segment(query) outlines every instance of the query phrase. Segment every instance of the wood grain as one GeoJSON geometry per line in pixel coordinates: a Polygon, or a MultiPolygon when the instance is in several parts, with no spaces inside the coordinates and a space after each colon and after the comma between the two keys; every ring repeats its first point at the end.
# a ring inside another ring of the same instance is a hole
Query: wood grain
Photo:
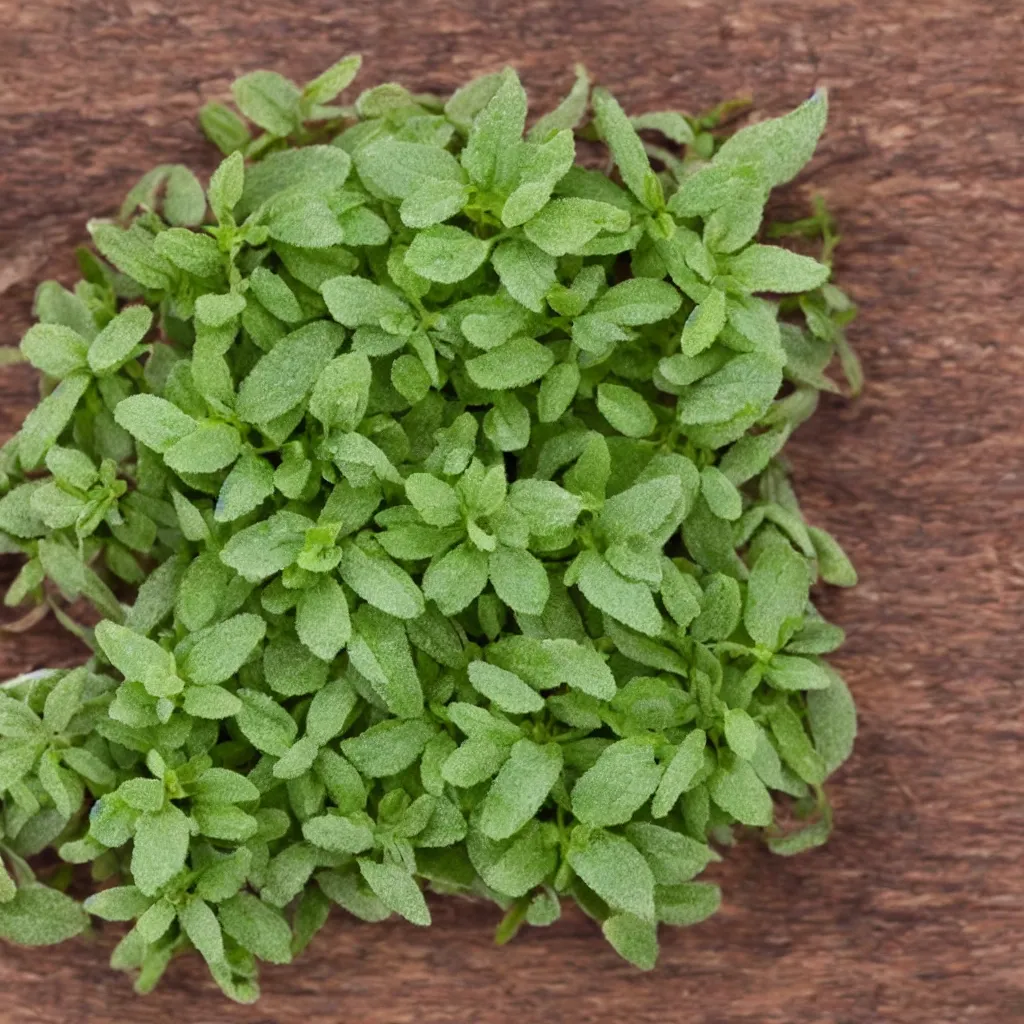
{"type": "MultiPolygon", "coordinates": [[[[699,0],[588,0],[584,2],[237,0],[225,2],[134,0],[1,2],[0,64],[0,344],[14,344],[28,324],[32,289],[43,276],[69,280],[87,216],[109,212],[138,175],[155,163],[182,160],[209,169],[214,161],[194,126],[194,110],[243,71],[269,66],[301,79],[353,49],[367,55],[366,83],[397,77],[421,89],[449,90],[470,75],[514,61],[540,108],[569,85],[571,62],[581,60],[634,111],[671,105],[693,110],[746,90],[771,114],[797,103],[818,83],[831,85],[834,113],[820,157],[782,201],[797,210],[812,187],[824,193],[844,229],[838,274],[863,310],[851,335],[864,359],[870,387],[854,406],[830,400],[792,445],[797,482],[810,517],[837,533],[859,564],[862,586],[829,598],[827,611],[850,631],[840,662],[860,705],[861,734],[855,755],[832,786],[839,828],[828,848],[790,861],[738,848],[717,871],[727,894],[721,916],[689,931],[666,931],[660,969],[643,975],[619,961],[580,914],[497,951],[490,943],[493,912],[435,900],[435,927],[366,926],[338,917],[298,967],[264,971],[264,1001],[250,1009],[224,1003],[195,962],[175,963],[159,993],[143,1001],[104,966],[113,936],[46,951],[2,950],[0,1021],[82,1024],[115,1020],[308,1024],[346,1019],[364,1024],[525,1021],[831,1024],[1005,1022],[1024,1019],[1024,726],[1019,637],[1024,617],[1024,561],[1019,541],[1024,512],[1023,350],[1024,14],[1018,0],[905,0],[730,2],[699,0]]],[[[0,675],[78,656],[73,644],[47,626],[0,649],[0,675]]],[[[33,374],[17,367],[0,380],[0,436],[9,436],[32,403],[33,374]]]]}

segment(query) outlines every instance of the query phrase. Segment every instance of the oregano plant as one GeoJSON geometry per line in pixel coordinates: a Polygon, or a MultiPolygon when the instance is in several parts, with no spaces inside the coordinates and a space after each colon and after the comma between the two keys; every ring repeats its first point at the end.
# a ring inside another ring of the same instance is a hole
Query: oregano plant
{"type": "Polygon", "coordinates": [[[0,690],[0,937],[26,944],[56,943],[84,931],[92,918],[128,924],[111,960],[149,991],[176,954],[195,949],[231,999],[255,1000],[258,962],[285,963],[300,955],[336,905],[368,922],[395,915],[428,926],[426,890],[492,901],[503,911],[497,940],[554,922],[572,898],[629,962],[654,967],[660,925],[694,925],[719,907],[719,888],[697,878],[739,835],[755,833],[782,856],[824,843],[832,817],[822,784],[850,753],[856,719],[848,688],[825,659],[844,638],[814,607],[817,584],[853,585],[857,576],[835,538],[806,522],[787,477],[782,448],[841,373],[854,394],[861,374],[843,333],[854,307],[830,279],[835,230],[824,208],[793,224],[765,224],[765,201],[808,163],[827,120],[823,90],[786,116],[727,132],[731,105],[697,118],[668,110],[631,117],[581,69],[563,103],[528,126],[527,96],[511,68],[474,80],[445,100],[386,83],[339,102],[361,62],[349,56],[303,87],[266,70],[243,76],[232,88],[237,111],[210,103],[199,120],[225,158],[205,186],[183,165],[158,166],[132,189],[116,219],[91,221],[78,284],[42,283],[21,352],[42,374],[42,400],[0,452],[0,550],[25,556],[5,599],[22,628],[52,613],[93,652],[79,668],[33,671],[0,690]],[[770,243],[799,236],[804,253],[770,243]]]}

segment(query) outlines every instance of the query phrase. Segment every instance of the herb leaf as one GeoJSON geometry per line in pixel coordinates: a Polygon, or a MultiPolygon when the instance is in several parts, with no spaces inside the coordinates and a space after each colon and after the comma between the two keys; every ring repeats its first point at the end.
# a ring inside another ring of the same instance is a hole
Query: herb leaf
{"type": "Polygon", "coordinates": [[[786,856],[824,843],[833,820],[822,783],[850,755],[858,726],[851,693],[825,660],[845,634],[818,614],[818,585],[853,586],[858,576],[837,539],[807,522],[786,472],[784,444],[834,384],[833,361],[856,393],[862,376],[844,332],[855,306],[830,280],[836,231],[823,205],[793,226],[765,222],[770,189],[792,179],[812,156],[828,112],[823,91],[786,116],[728,133],[718,112],[697,118],[669,109],[632,117],[580,67],[567,97],[527,131],[528,98],[513,68],[482,76],[444,99],[388,82],[341,101],[362,63],[349,54],[302,86],[271,70],[246,73],[232,87],[235,108],[207,103],[199,123],[224,156],[205,189],[185,165],[157,166],[132,187],[115,221],[92,221],[75,288],[44,281],[20,353],[45,376],[40,402],[0,453],[0,547],[25,558],[4,599],[29,624],[46,610],[94,649],[88,664],[31,673],[4,684],[0,705],[0,938],[43,945],[81,933],[89,916],[135,923],[112,957],[148,992],[176,951],[197,951],[229,999],[257,998],[256,960],[286,964],[309,944],[335,902],[362,920],[431,923],[424,892],[471,894],[503,908],[497,941],[558,919],[561,898],[576,899],[622,957],[643,970],[655,966],[659,925],[694,925],[719,908],[719,888],[696,881],[734,825],[762,829],[769,849],[786,856]],[[24,858],[41,854],[115,881],[84,903],[38,883],[24,858]],[[767,243],[798,233],[820,259],[767,243]],[[785,833],[788,801],[807,825],[785,833]],[[80,624],[79,600],[96,610],[80,624]]]}

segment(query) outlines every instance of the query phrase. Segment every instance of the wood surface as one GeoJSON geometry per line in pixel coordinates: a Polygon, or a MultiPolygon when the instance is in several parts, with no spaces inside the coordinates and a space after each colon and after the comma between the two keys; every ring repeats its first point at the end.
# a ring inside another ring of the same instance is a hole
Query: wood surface
{"type": "MultiPolygon", "coordinates": [[[[950,0],[711,2],[704,0],[583,0],[578,2],[210,0],[0,0],[0,245],[0,344],[14,344],[28,325],[33,286],[47,276],[73,281],[73,253],[89,216],[110,213],[139,174],[157,162],[184,161],[209,171],[215,161],[193,121],[201,101],[223,95],[235,74],[267,66],[302,80],[350,50],[367,56],[362,85],[397,77],[417,89],[448,91],[471,75],[514,61],[540,110],[570,84],[572,61],[581,60],[635,112],[672,106],[692,111],[749,91],[764,114],[789,109],[821,82],[831,87],[834,112],[819,157],[782,198],[781,208],[797,213],[813,189],[823,192],[842,225],[837,277],[863,309],[850,334],[864,361],[869,387],[858,403],[828,400],[791,445],[797,484],[810,518],[835,532],[859,564],[862,586],[829,596],[825,610],[850,633],[838,662],[859,702],[861,731],[854,757],[831,784],[838,829],[826,849],[785,861],[749,845],[733,850],[712,874],[725,885],[724,911],[689,931],[664,929],[661,965],[646,975],[620,961],[580,913],[497,950],[491,943],[493,910],[435,899],[435,926],[363,925],[338,915],[297,966],[263,970],[263,1001],[247,1009],[223,1001],[196,961],[176,962],[156,995],[143,1000],[105,966],[114,934],[46,951],[0,951],[0,1022],[248,1022],[252,1024],[523,1022],[902,1024],[1003,1024],[1024,1019],[1024,708],[1020,649],[1024,610],[1024,430],[1024,241],[1024,10],[1019,1],[950,0]]],[[[0,641],[0,676],[81,656],[51,623],[29,635],[0,641]]],[[[18,366],[0,372],[0,438],[11,434],[33,402],[33,372],[18,366]]]]}

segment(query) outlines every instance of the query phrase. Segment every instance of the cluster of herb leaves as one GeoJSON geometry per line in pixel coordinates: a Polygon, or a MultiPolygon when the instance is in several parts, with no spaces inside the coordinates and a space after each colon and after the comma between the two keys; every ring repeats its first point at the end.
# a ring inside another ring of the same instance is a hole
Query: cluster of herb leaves
{"type": "MultiPolygon", "coordinates": [[[[157,167],[132,190],[117,222],[94,221],[74,292],[46,281],[21,351],[44,374],[44,397],[0,455],[0,541],[27,558],[5,601],[49,609],[95,650],[86,665],[16,678],[0,694],[0,936],[22,943],[56,943],[85,929],[89,916],[134,923],[112,957],[148,991],[176,952],[196,948],[225,994],[244,1002],[257,997],[257,961],[288,963],[324,924],[332,903],[369,922],[395,914],[429,925],[424,889],[490,899],[506,911],[497,938],[557,920],[562,897],[573,897],[621,955],[644,969],[655,964],[658,924],[690,925],[717,909],[719,888],[694,880],[739,826],[762,829],[771,849],[786,855],[825,841],[831,816],[820,785],[851,750],[856,716],[843,680],[822,660],[844,637],[810,603],[813,582],[853,585],[856,573],[833,538],[805,523],[779,456],[788,436],[812,413],[836,355],[855,392],[858,369],[841,330],[853,311],[824,262],[755,241],[769,190],[792,179],[811,156],[826,119],[826,95],[721,140],[716,120],[663,111],[632,118],[580,68],[570,95],[524,134],[528,102],[514,70],[483,76],[443,101],[387,83],[337,106],[360,61],[348,57],[301,89],[277,74],[256,71],[233,86],[241,117],[217,104],[201,111],[204,130],[226,155],[205,189],[183,165],[157,167]],[[79,864],[105,886],[80,904],[65,893],[79,864]],[[576,139],[607,146],[607,173],[576,163],[576,139]],[[63,865],[38,881],[27,859],[49,848],[63,865]],[[86,628],[71,612],[91,603],[103,621],[86,628]],[[794,831],[775,823],[778,807],[807,820],[794,831]]],[[[827,262],[834,239],[825,213],[771,232],[823,235],[827,262]]]]}

